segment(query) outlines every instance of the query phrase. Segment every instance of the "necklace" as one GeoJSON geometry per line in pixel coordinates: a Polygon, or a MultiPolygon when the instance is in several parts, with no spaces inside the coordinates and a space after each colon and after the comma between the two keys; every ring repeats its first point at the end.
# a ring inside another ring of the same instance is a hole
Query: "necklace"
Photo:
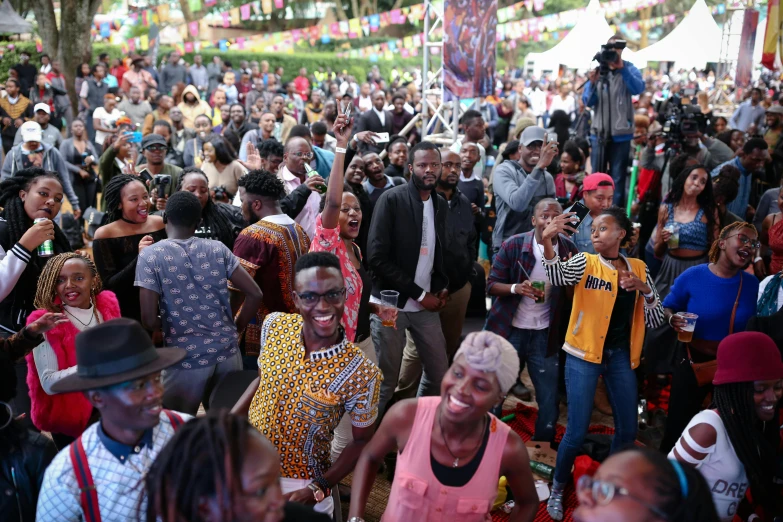
{"type": "MultiPolygon", "coordinates": [[[[452,466],[453,468],[457,468],[461,457],[457,457],[451,450],[446,439],[444,431],[442,425],[442,416],[439,412],[438,417],[438,421],[444,443],[447,449],[450,454],[454,459],[452,466]]],[[[474,454],[478,450],[484,439],[483,434],[486,427],[486,416],[484,416],[482,427],[480,432],[482,435],[479,439],[478,443],[468,455],[474,454]]]]}
{"type": "Polygon", "coordinates": [[[85,327],[89,327],[92,323],[95,317],[95,313],[91,313],[89,321],[85,323],[79,319],[76,315],[71,312],[64,307],[63,306],[63,310],[71,317],[76,320],[85,327]]]}
{"type": "Polygon", "coordinates": [[[608,261],[615,261],[619,259],[620,259],[620,255],[618,253],[618,256],[614,257],[610,257],[603,254],[601,254],[601,257],[608,261]]]}

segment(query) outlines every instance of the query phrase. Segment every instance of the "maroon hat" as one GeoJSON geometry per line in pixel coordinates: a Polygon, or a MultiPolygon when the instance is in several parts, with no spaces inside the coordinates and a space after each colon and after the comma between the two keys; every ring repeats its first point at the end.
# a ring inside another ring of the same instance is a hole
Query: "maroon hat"
{"type": "Polygon", "coordinates": [[[717,353],[717,370],[713,380],[714,385],[744,382],[783,379],[783,360],[775,342],[768,335],[758,332],[743,332],[729,335],[720,342],[717,353]]]}
{"type": "Polygon", "coordinates": [[[609,182],[614,190],[615,186],[614,182],[610,175],[603,173],[594,173],[585,177],[583,181],[583,191],[591,191],[596,190],[601,187],[599,187],[599,183],[604,182],[609,182]]]}

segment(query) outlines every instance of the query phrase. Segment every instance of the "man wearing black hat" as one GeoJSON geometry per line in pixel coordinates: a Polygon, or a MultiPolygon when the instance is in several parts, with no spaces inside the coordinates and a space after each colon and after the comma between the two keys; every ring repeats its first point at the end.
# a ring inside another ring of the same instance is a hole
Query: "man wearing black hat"
{"type": "Polygon", "coordinates": [[[143,488],[144,478],[158,454],[180,424],[188,420],[189,416],[162,409],[163,390],[161,371],[185,358],[185,350],[178,348],[155,348],[148,334],[137,321],[119,317],[79,333],[76,338],[77,372],[62,379],[51,387],[54,393],[82,392],[100,414],[100,421],[87,428],[79,438],[57,455],[45,473],[37,507],[37,520],[77,521],[116,520],[133,520],[146,510],[146,494],[143,488]]]}
{"type": "Polygon", "coordinates": [[[175,192],[182,169],[175,165],[164,162],[168,149],[168,144],[163,136],[154,133],[144,136],[141,145],[141,150],[146,162],[137,166],[137,172],[144,178],[149,181],[150,198],[157,210],[164,210],[168,196],[175,192]],[[159,197],[162,191],[163,197],[159,197]]]}

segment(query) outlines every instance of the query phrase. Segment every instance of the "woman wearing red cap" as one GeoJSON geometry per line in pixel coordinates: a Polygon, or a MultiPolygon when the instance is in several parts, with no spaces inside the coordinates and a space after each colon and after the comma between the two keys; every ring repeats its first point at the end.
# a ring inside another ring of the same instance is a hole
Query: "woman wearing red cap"
{"type": "Polygon", "coordinates": [[[780,513],[775,510],[776,494],[773,483],[776,444],[780,442],[776,424],[769,432],[774,434],[775,442],[763,434],[765,424],[775,419],[777,405],[783,395],[783,362],[777,346],[767,335],[757,332],[743,332],[730,335],[721,341],[717,353],[717,370],[713,380],[714,390],[711,408],[698,413],[689,423],[669,457],[699,469],[709,485],[721,521],[732,521],[749,485],[754,506],[762,508],[763,516],[759,519],[752,515],[746,520],[771,520],[780,513]]]}

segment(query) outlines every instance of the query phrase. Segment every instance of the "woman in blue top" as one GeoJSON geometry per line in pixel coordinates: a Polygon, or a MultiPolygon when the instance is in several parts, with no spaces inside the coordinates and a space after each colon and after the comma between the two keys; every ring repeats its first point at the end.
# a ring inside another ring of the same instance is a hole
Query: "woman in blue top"
{"type": "MultiPolygon", "coordinates": [[[[654,249],[655,257],[663,261],[654,281],[662,299],[668,295],[674,280],[688,268],[707,263],[710,246],[718,232],[717,224],[717,214],[714,201],[712,182],[708,171],[703,165],[695,164],[684,168],[676,177],[673,185],[663,204],[659,208],[657,232],[654,236],[654,249]],[[679,227],[679,242],[669,242],[672,236],[671,227],[679,227]]],[[[645,344],[646,371],[651,374],[667,374],[673,372],[674,358],[675,336],[667,324],[649,332],[645,344]]]]}
{"type": "Polygon", "coordinates": [[[724,228],[710,250],[709,257],[710,263],[689,268],[677,278],[663,304],[667,321],[675,331],[681,332],[685,322],[676,312],[689,312],[698,315],[692,341],[686,344],[678,343],[677,359],[672,384],[665,433],[661,445],[661,451],[668,454],[693,416],[699,412],[706,397],[712,390],[712,381],[700,386],[690,362],[698,364],[715,360],[718,343],[729,334],[744,331],[748,321],[756,312],[756,300],[759,284],[757,279],[743,270],[752,263],[760,246],[755,226],[745,222],[736,222],[724,228]]]}

